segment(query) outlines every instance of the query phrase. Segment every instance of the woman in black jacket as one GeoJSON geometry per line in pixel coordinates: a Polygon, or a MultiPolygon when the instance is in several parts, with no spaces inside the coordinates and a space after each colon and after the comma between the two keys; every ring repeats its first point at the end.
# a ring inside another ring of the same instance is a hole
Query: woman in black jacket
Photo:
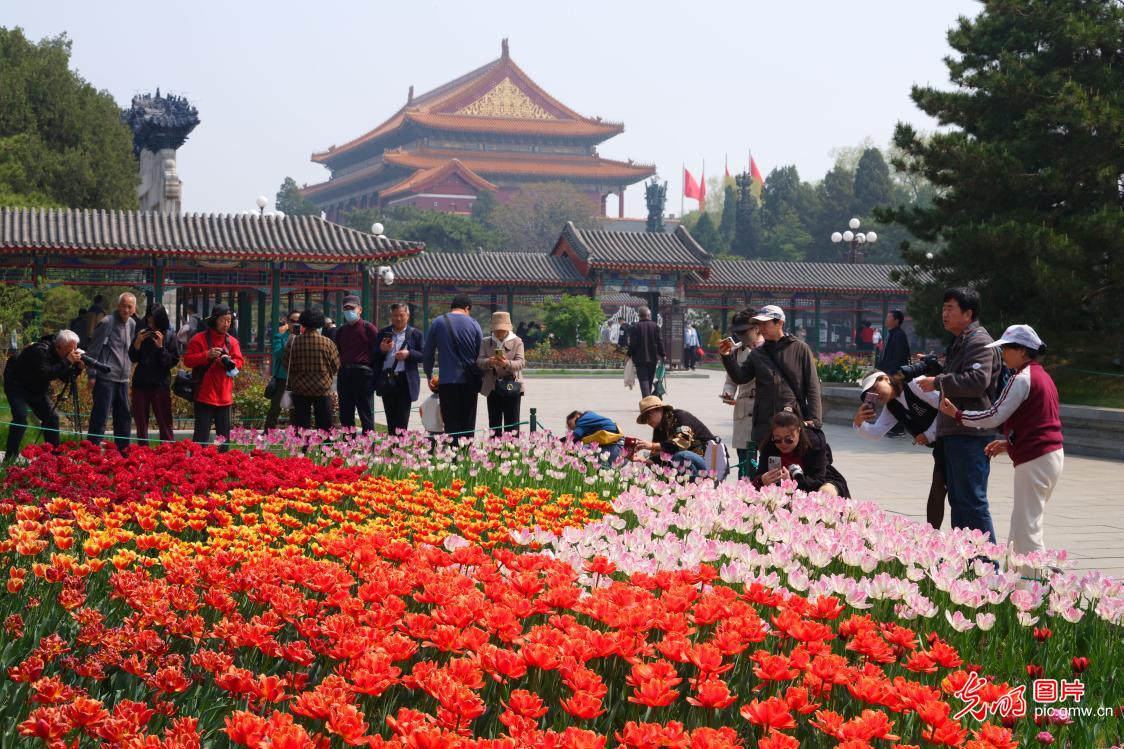
{"type": "Polygon", "coordinates": [[[169,316],[163,305],[156,305],[146,312],[143,329],[139,330],[129,350],[130,361],[137,363],[133,373],[131,402],[138,439],[145,440],[148,436],[148,421],[150,406],[155,416],[161,440],[170,441],[174,439],[170,393],[171,371],[180,360],[179,345],[176,336],[171,334],[169,316]]]}
{"type": "Polygon", "coordinates": [[[832,464],[831,450],[822,431],[816,428],[805,426],[793,412],[786,410],[773,416],[771,438],[761,450],[757,473],[752,482],[758,487],[790,479],[795,481],[799,489],[808,492],[818,492],[846,497],[850,496],[846,480],[832,464]]]}

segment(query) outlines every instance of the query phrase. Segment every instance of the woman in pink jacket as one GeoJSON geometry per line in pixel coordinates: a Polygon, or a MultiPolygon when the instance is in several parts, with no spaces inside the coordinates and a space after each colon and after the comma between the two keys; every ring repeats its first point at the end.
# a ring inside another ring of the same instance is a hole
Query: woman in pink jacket
{"type": "MultiPolygon", "coordinates": [[[[1000,347],[1005,365],[1015,372],[1000,395],[989,409],[981,411],[961,411],[947,398],[942,400],[941,411],[968,427],[991,428],[1002,425],[1005,439],[993,441],[984,450],[990,458],[1006,451],[1015,466],[1014,501],[1009,539],[1015,553],[1023,555],[1044,549],[1043,520],[1045,506],[1056,486],[1063,469],[1064,456],[1058,392],[1052,379],[1036,358],[1047,348],[1030,325],[1015,325],[1008,328],[1000,339],[989,346],[1000,347]]],[[[1023,566],[1024,576],[1032,570],[1029,566],[1023,566]]]]}

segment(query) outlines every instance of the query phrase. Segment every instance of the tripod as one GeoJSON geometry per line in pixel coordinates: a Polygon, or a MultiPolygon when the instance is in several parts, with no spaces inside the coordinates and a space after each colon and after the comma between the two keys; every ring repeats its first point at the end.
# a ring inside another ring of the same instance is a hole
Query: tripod
{"type": "MultiPolygon", "coordinates": [[[[69,400],[70,410],[64,415],[71,416],[75,432],[81,432],[81,409],[77,383],[79,371],[76,367],[72,367],[69,371],[68,375],[56,398],[56,403],[61,403],[65,400],[69,400]]],[[[59,436],[61,442],[61,432],[59,436]]]]}

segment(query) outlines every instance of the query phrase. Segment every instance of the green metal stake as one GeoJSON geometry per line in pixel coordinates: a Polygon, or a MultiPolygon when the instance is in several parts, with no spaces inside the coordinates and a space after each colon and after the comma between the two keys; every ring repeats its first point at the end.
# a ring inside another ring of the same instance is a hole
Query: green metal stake
{"type": "Polygon", "coordinates": [[[530,432],[533,433],[537,432],[538,427],[537,408],[532,406],[530,409],[530,432]]]}

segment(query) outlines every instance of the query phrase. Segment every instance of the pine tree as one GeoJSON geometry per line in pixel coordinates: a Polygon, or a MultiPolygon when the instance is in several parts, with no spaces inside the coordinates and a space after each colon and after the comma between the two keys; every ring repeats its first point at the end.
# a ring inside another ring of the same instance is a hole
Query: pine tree
{"type": "Polygon", "coordinates": [[[737,207],[736,204],[736,194],[733,186],[727,184],[724,190],[724,194],[723,205],[719,230],[722,240],[724,251],[728,251],[731,247],[733,242],[735,232],[737,207]]]}
{"type": "Polygon", "coordinates": [[[276,196],[275,208],[287,215],[309,215],[320,216],[321,210],[317,205],[303,197],[298,186],[293,178],[286,176],[276,196]]]}
{"type": "Polygon", "coordinates": [[[878,148],[867,148],[861,156],[855,174],[853,211],[857,216],[864,217],[870,216],[873,208],[890,205],[893,188],[890,178],[889,166],[878,148]]]}
{"type": "Polygon", "coordinates": [[[708,212],[703,212],[699,218],[692,232],[693,237],[706,251],[716,254],[721,253],[722,243],[721,236],[712,219],[708,212]]]}
{"type": "Polygon", "coordinates": [[[985,0],[983,11],[973,19],[962,19],[947,37],[956,54],[946,58],[954,90],[914,86],[911,97],[923,111],[951,128],[922,139],[910,125],[898,123],[894,140],[905,154],[894,165],[926,176],[940,193],[930,206],[901,207],[884,213],[925,241],[942,241],[945,247],[931,258],[903,243],[903,254],[916,270],[903,276],[914,292],[914,316],[936,314],[930,306],[945,285],[972,284],[982,293],[984,321],[995,335],[1011,322],[1031,323],[1052,346],[1077,346],[1083,330],[1100,350],[1110,332],[1124,355],[1124,162],[1124,4],[1115,0],[985,0]]]}
{"type": "Polygon", "coordinates": [[[738,256],[749,259],[761,257],[762,247],[761,211],[756,198],[746,190],[738,199],[735,221],[735,232],[733,241],[731,245],[731,252],[738,256]]]}

